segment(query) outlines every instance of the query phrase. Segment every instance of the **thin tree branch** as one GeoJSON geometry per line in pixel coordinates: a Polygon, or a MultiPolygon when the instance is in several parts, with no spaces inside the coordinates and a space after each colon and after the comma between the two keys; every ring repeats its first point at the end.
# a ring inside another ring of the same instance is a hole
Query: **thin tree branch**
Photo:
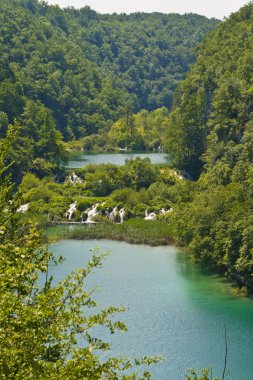
{"type": "Polygon", "coordinates": [[[227,361],[228,349],[227,338],[227,334],[226,325],[224,325],[224,331],[225,347],[225,352],[224,363],[224,367],[222,377],[222,379],[220,380],[224,380],[225,378],[226,371],[227,365],[227,361]]]}

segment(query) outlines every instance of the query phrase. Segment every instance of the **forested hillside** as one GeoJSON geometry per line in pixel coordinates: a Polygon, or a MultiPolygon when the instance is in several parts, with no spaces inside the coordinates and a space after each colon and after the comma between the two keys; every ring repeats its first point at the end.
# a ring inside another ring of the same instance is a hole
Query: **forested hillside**
{"type": "Polygon", "coordinates": [[[218,169],[217,164],[224,163],[222,174],[227,177],[226,183],[228,183],[232,176],[237,177],[242,170],[238,168],[243,165],[244,171],[248,161],[245,156],[241,162],[243,151],[250,149],[248,135],[251,131],[253,96],[252,80],[253,68],[252,62],[253,36],[252,28],[253,22],[253,5],[249,4],[233,15],[225,22],[220,25],[217,30],[210,34],[200,48],[197,62],[192,68],[187,78],[180,86],[177,92],[172,114],[170,118],[169,139],[173,152],[175,162],[179,166],[189,170],[193,175],[197,175],[204,163],[207,170],[218,169]]]}
{"type": "Polygon", "coordinates": [[[119,83],[131,96],[133,110],[138,111],[142,109],[153,110],[162,106],[171,107],[173,93],[177,85],[184,77],[190,66],[194,61],[196,53],[195,48],[203,39],[204,35],[216,26],[217,20],[208,20],[204,17],[193,14],[187,14],[183,16],[176,14],[169,15],[157,13],[148,14],[142,13],[114,15],[99,15],[90,11],[87,7],[80,11],[66,9],[65,14],[68,20],[70,37],[80,45],[87,58],[101,67],[103,76],[112,79],[119,79],[119,83]],[[79,28],[79,35],[75,33],[79,28]],[[74,25],[74,21],[79,24],[74,25]]]}
{"type": "Polygon", "coordinates": [[[56,6],[50,6],[45,3],[34,0],[3,0],[0,5],[1,45],[1,69],[0,108],[3,126],[17,118],[24,126],[31,121],[33,113],[41,113],[52,116],[51,123],[60,131],[66,140],[108,130],[112,123],[127,113],[136,112],[143,108],[150,110],[163,106],[170,107],[174,89],[184,77],[196,54],[195,48],[203,39],[205,34],[216,27],[217,20],[209,20],[204,17],[192,14],[182,16],[174,14],[170,15],[155,14],[111,15],[100,15],[88,7],[78,10],[71,8],[63,10],[56,6]]]}
{"type": "Polygon", "coordinates": [[[175,164],[179,167],[187,170],[196,178],[202,173],[196,185],[195,193],[192,193],[193,201],[180,206],[177,218],[181,239],[193,249],[196,259],[205,265],[217,268],[241,285],[253,290],[253,261],[252,214],[253,174],[252,170],[253,158],[253,67],[252,63],[253,39],[253,4],[251,3],[240,10],[219,26],[206,40],[200,49],[198,59],[187,78],[179,87],[173,109],[168,121],[168,144],[172,150],[175,164]]]}

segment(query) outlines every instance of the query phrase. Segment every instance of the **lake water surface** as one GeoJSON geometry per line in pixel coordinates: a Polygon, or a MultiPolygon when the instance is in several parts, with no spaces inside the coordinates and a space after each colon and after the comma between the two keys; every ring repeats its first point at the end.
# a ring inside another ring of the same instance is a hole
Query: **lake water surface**
{"type": "Polygon", "coordinates": [[[77,241],[63,240],[51,246],[51,250],[57,255],[63,255],[67,260],[59,267],[51,267],[51,272],[57,281],[76,268],[84,266],[91,254],[90,250],[97,245],[103,250],[110,249],[112,254],[105,260],[103,268],[93,273],[88,282],[89,287],[99,285],[101,290],[96,294],[96,298],[103,307],[111,305],[118,306],[123,305],[129,309],[118,317],[127,324],[129,331],[124,334],[116,334],[112,335],[102,332],[103,338],[112,343],[112,355],[126,354],[130,356],[155,355],[160,354],[166,356],[166,361],[151,368],[155,380],[183,380],[187,368],[196,368],[213,367],[213,377],[221,376],[224,359],[224,324],[226,325],[228,338],[228,367],[226,380],[253,380],[253,301],[245,298],[238,298],[231,296],[229,285],[223,283],[217,278],[203,273],[187,259],[186,255],[173,247],[150,247],[142,245],[130,245],[124,242],[106,241],[77,241]]]}
{"type": "Polygon", "coordinates": [[[111,164],[124,165],[126,159],[133,159],[137,157],[145,158],[146,157],[150,158],[152,164],[170,164],[171,160],[169,155],[164,153],[160,153],[126,152],[116,153],[94,154],[85,154],[82,152],[73,152],[70,156],[70,160],[67,167],[70,168],[81,168],[90,163],[93,164],[106,164],[110,163],[111,164]]]}

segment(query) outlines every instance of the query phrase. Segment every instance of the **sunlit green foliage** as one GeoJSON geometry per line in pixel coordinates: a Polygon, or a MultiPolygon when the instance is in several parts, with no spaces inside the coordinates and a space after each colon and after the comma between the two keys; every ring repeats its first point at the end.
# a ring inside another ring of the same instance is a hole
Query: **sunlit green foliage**
{"type": "Polygon", "coordinates": [[[86,148],[95,149],[101,147],[106,149],[131,143],[133,147],[144,148],[158,147],[162,141],[160,137],[164,129],[161,112],[166,114],[166,108],[149,116],[145,111],[135,117],[136,126],[132,126],[133,113],[143,108],[153,110],[162,106],[170,106],[173,92],[195,58],[194,49],[208,31],[215,28],[217,20],[211,20],[195,15],[188,15],[136,14],[132,16],[122,15],[100,15],[88,7],[78,10],[72,8],[62,9],[57,6],[49,6],[46,2],[34,0],[3,0],[0,4],[0,100],[0,138],[4,138],[9,124],[20,125],[19,133],[13,143],[13,149],[10,159],[16,163],[12,168],[12,178],[19,183],[24,173],[30,171],[42,178],[48,175],[58,175],[59,167],[68,160],[62,142],[95,135],[95,138],[84,142],[86,148]],[[117,120],[126,125],[126,136],[116,141],[113,130],[109,141],[106,134],[117,120]],[[138,134],[132,131],[137,128],[138,134]]]}
{"type": "Polygon", "coordinates": [[[89,208],[97,203],[100,203],[99,210],[103,216],[109,215],[105,213],[111,212],[114,207],[120,208],[125,207],[125,219],[133,217],[140,217],[144,218],[146,210],[150,212],[155,212],[159,215],[162,208],[170,209],[178,200],[179,195],[175,196],[176,193],[172,190],[174,185],[179,182],[182,182],[169,167],[153,166],[148,159],[137,158],[133,160],[126,160],[126,164],[122,166],[110,164],[96,165],[90,164],[81,169],[76,170],[76,173],[83,182],[72,184],[67,175],[63,183],[56,183],[52,177],[46,177],[41,180],[33,174],[28,173],[24,176],[21,184],[21,188],[23,193],[23,204],[29,203],[29,216],[33,215],[37,218],[40,216],[41,223],[53,222],[66,220],[66,213],[71,203],[77,202],[77,210],[73,216],[73,221],[82,221],[85,217],[83,213],[89,208]]]}
{"type": "MultiPolygon", "coordinates": [[[[173,112],[170,117],[170,125],[168,131],[168,144],[172,150],[176,165],[190,171],[195,177],[199,175],[201,167],[204,163],[206,168],[211,169],[221,162],[231,170],[230,176],[233,170],[239,163],[241,151],[245,150],[246,136],[252,131],[252,106],[253,102],[252,89],[252,63],[251,54],[253,39],[252,27],[253,21],[253,5],[249,4],[233,15],[208,36],[200,47],[197,62],[193,66],[186,80],[182,83],[177,91],[173,112]]],[[[250,147],[248,141],[246,151],[250,147]]],[[[247,166],[247,162],[243,157],[243,161],[247,166]]]]}
{"type": "Polygon", "coordinates": [[[157,150],[161,149],[165,141],[165,137],[168,120],[168,116],[169,112],[167,108],[163,107],[149,113],[147,110],[142,110],[138,113],[130,116],[119,119],[116,123],[113,124],[107,135],[107,138],[104,142],[110,146],[117,146],[121,148],[125,148],[139,150],[157,150]]]}
{"type": "MultiPolygon", "coordinates": [[[[211,380],[213,379],[210,376],[210,371],[206,369],[207,370],[202,370],[200,375],[199,376],[195,370],[190,370],[188,375],[185,376],[186,380],[211,380]]],[[[220,380],[216,378],[212,380],[216,380],[220,380]]]]}
{"type": "Polygon", "coordinates": [[[253,107],[252,78],[253,69],[251,56],[253,40],[253,4],[250,3],[234,14],[207,37],[199,50],[199,55],[187,78],[179,87],[173,111],[169,117],[168,144],[171,148],[175,162],[178,166],[187,170],[196,178],[202,172],[194,191],[189,193],[189,198],[178,206],[175,216],[181,241],[190,246],[196,260],[203,265],[217,269],[238,285],[252,293],[253,289],[253,268],[252,213],[253,208],[252,199],[253,188],[252,175],[253,153],[252,146],[253,126],[252,111],[253,107]]]}

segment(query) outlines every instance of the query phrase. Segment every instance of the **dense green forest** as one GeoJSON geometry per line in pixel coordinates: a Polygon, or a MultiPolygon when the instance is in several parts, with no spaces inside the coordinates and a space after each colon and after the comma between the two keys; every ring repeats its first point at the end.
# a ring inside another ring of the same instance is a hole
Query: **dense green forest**
{"type": "Polygon", "coordinates": [[[253,117],[253,99],[252,84],[253,72],[252,59],[253,37],[253,4],[250,3],[219,26],[216,31],[210,34],[200,49],[198,59],[186,79],[178,88],[172,112],[169,117],[168,130],[168,143],[173,154],[174,162],[177,167],[187,170],[195,179],[202,173],[196,185],[192,201],[180,206],[177,216],[178,229],[182,242],[190,246],[197,260],[206,266],[217,268],[241,286],[246,286],[252,293],[253,287],[252,193],[253,189],[252,171],[253,155],[252,137],[253,117]]]}
{"type": "Polygon", "coordinates": [[[30,170],[41,176],[56,172],[59,165],[67,160],[62,141],[107,132],[115,121],[123,117],[131,124],[132,114],[143,109],[152,110],[163,106],[170,107],[174,90],[180,81],[184,78],[189,67],[195,60],[197,46],[207,33],[217,25],[217,20],[191,14],[183,16],[177,15],[148,14],[120,15],[101,15],[86,7],[80,10],[69,8],[63,10],[56,6],[50,6],[43,2],[32,0],[7,0],[0,3],[0,47],[1,51],[0,92],[0,136],[4,138],[9,122],[20,126],[20,132],[16,139],[11,159],[15,160],[15,179],[19,179],[25,171],[30,170]]]}
{"type": "Polygon", "coordinates": [[[1,110],[7,114],[10,122],[22,114],[28,100],[37,101],[53,112],[54,119],[58,129],[63,133],[65,138],[78,137],[91,134],[108,127],[114,121],[127,112],[138,111],[142,109],[153,110],[163,106],[170,107],[174,90],[195,59],[196,53],[195,48],[203,39],[204,35],[217,25],[217,20],[209,20],[204,17],[192,14],[183,16],[177,15],[150,14],[116,15],[101,15],[86,7],[80,10],[69,8],[62,10],[56,6],[48,6],[45,2],[12,0],[1,2],[2,68],[1,81],[8,81],[9,87],[7,94],[1,93],[2,103],[12,91],[16,95],[6,109],[1,104],[1,110]]]}

